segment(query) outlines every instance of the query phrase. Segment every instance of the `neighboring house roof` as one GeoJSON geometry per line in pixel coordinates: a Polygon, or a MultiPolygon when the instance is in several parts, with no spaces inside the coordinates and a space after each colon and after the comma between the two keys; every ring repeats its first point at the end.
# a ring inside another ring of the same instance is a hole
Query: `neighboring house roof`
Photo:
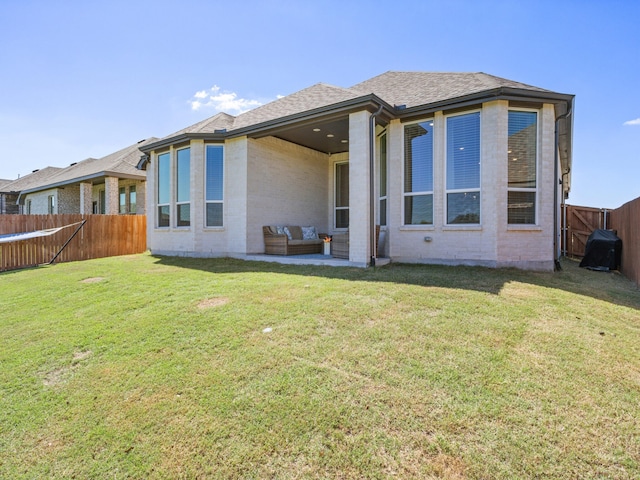
{"type": "Polygon", "coordinates": [[[109,176],[121,178],[145,179],[145,174],[139,171],[136,167],[141,155],[139,148],[150,142],[156,141],[158,138],[150,138],[98,159],[90,158],[73,164],[65,168],[48,167],[42,170],[53,169],[47,176],[40,175],[37,180],[21,189],[23,195],[28,193],[60,187],[66,185],[73,184],[109,176]]]}
{"type": "Polygon", "coordinates": [[[62,170],[62,168],[54,167],[47,167],[42,169],[36,170],[29,174],[12,181],[9,183],[3,186],[2,190],[6,192],[20,192],[31,188],[39,184],[62,170]]]}
{"type": "Polygon", "coordinates": [[[13,182],[13,180],[4,179],[0,179],[0,192],[4,191],[3,188],[6,185],[13,182]]]}

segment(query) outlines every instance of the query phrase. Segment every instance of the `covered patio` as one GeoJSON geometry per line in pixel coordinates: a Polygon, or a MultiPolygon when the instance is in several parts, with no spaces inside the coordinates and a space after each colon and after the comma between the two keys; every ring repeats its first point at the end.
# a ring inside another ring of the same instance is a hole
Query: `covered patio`
{"type": "MultiPolygon", "coordinates": [[[[261,217],[264,225],[268,217],[269,225],[308,225],[311,221],[318,231],[334,235],[349,234],[348,259],[327,258],[322,255],[260,255],[261,260],[284,263],[328,264],[338,266],[351,265],[361,267],[380,263],[382,259],[377,258],[383,251],[375,248],[376,227],[380,222],[379,201],[379,160],[376,153],[377,134],[388,124],[388,113],[393,108],[371,97],[344,102],[341,109],[333,105],[331,111],[317,111],[307,112],[304,118],[255,129],[247,137],[256,141],[256,145],[264,145],[276,139],[281,146],[288,145],[295,148],[313,151],[314,164],[323,166],[313,170],[309,168],[308,161],[301,158],[292,162],[278,159],[264,151],[255,151],[257,170],[264,168],[260,177],[266,184],[275,169],[281,168],[280,177],[286,175],[296,183],[320,183],[324,185],[323,189],[308,188],[303,192],[293,192],[294,188],[289,185],[282,197],[285,201],[300,205],[302,212],[289,206],[265,212],[265,197],[270,195],[263,190],[259,205],[255,205],[256,217],[261,217]],[[268,156],[270,161],[269,170],[258,162],[268,156]],[[305,216],[304,208],[310,204],[315,213],[305,216]],[[318,206],[323,207],[323,213],[318,214],[318,206]]],[[[246,233],[249,238],[259,230],[258,226],[249,221],[247,226],[253,230],[246,233]]],[[[259,249],[256,241],[248,250],[258,253],[259,249]]],[[[276,189],[283,187],[280,179],[275,179],[276,189]]],[[[248,253],[247,258],[254,258],[259,255],[248,253]]],[[[251,199],[247,209],[252,210],[251,199]]],[[[261,237],[259,247],[265,242],[261,237]]]]}

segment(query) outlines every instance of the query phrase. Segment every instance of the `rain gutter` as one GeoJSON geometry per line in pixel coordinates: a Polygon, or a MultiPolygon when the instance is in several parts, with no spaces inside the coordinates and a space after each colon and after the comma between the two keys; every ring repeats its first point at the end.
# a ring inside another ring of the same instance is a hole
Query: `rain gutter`
{"type": "Polygon", "coordinates": [[[560,177],[559,166],[560,159],[559,156],[559,122],[562,120],[566,120],[572,113],[572,104],[567,101],[567,112],[555,118],[555,124],[554,179],[554,229],[553,250],[554,266],[555,270],[561,270],[561,267],[559,259],[560,255],[558,244],[559,233],[558,228],[558,213],[560,206],[558,203],[558,190],[561,189],[562,193],[562,204],[564,207],[564,186],[563,184],[564,178],[569,172],[569,162],[567,162],[567,171],[562,171],[562,177],[560,177]]]}

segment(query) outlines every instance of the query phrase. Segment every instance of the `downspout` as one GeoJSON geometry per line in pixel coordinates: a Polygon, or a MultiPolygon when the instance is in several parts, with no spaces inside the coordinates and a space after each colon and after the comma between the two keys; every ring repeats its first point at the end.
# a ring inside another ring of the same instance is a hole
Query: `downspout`
{"type": "Polygon", "coordinates": [[[555,147],[554,155],[555,159],[554,164],[554,229],[553,250],[553,254],[555,270],[561,270],[561,265],[559,260],[558,247],[558,239],[559,235],[558,228],[558,210],[559,206],[558,201],[558,190],[560,185],[563,193],[562,198],[562,205],[564,205],[564,190],[563,186],[564,182],[564,178],[569,172],[563,172],[561,179],[559,175],[559,135],[558,122],[563,119],[566,119],[572,112],[568,105],[568,110],[565,114],[558,116],[555,120],[555,147]]]}
{"type": "Polygon", "coordinates": [[[375,123],[376,125],[375,119],[382,111],[384,105],[380,105],[377,111],[371,115],[369,127],[369,164],[370,170],[369,174],[370,192],[369,204],[370,224],[370,230],[369,234],[370,240],[370,250],[371,254],[370,259],[370,265],[375,267],[377,254],[376,249],[376,236],[375,203],[375,123]]]}

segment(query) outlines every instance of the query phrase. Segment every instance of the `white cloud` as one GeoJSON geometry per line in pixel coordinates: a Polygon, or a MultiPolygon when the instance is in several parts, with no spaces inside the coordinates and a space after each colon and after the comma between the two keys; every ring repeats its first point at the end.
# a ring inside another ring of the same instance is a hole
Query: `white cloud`
{"type": "Polygon", "coordinates": [[[235,92],[223,91],[216,84],[208,90],[199,91],[194,94],[193,99],[189,101],[191,105],[192,110],[211,109],[219,112],[223,112],[231,114],[239,114],[264,104],[257,100],[239,98],[235,92]]]}
{"type": "Polygon", "coordinates": [[[626,126],[631,126],[640,125],[640,118],[635,118],[637,119],[627,121],[622,124],[626,126]]]}

